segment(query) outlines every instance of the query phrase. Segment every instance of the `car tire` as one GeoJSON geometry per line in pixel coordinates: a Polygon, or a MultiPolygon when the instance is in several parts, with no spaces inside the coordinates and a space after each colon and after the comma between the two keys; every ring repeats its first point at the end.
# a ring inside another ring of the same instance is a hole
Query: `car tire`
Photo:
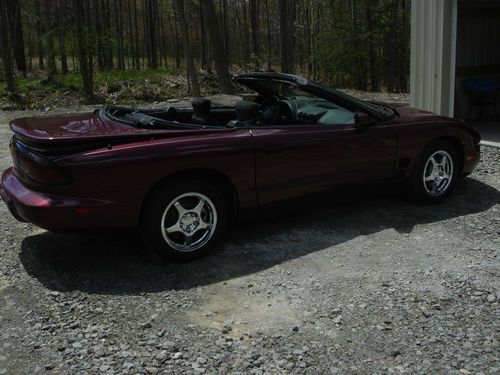
{"type": "Polygon", "coordinates": [[[456,149],[447,141],[435,141],[426,146],[422,151],[415,163],[406,191],[407,195],[411,199],[419,203],[428,204],[436,204],[445,200],[452,192],[459,174],[459,170],[460,166],[458,160],[456,149]]]}
{"type": "Polygon", "coordinates": [[[208,181],[193,178],[174,182],[167,182],[154,189],[149,195],[143,207],[140,226],[143,239],[150,248],[162,257],[174,261],[187,261],[196,259],[207,254],[220,239],[226,230],[228,222],[228,206],[221,191],[213,184],[208,181]]]}

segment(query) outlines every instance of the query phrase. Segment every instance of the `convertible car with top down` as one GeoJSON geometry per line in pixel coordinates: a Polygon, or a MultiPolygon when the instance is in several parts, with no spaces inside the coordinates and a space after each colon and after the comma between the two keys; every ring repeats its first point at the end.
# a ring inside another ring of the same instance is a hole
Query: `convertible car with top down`
{"type": "Polygon", "coordinates": [[[238,216],[283,201],[314,193],[328,191],[339,185],[363,184],[368,187],[374,182],[401,185],[410,199],[426,204],[442,202],[450,193],[459,178],[471,173],[478,163],[480,152],[480,135],[462,121],[409,107],[395,109],[383,104],[363,101],[295,75],[257,72],[237,76],[234,81],[255,93],[231,106],[216,107],[206,98],[193,98],[191,106],[183,108],[137,109],[110,105],[91,113],[15,119],[9,124],[14,136],[9,144],[14,166],[6,170],[1,177],[0,194],[15,218],[52,231],[88,232],[138,227],[147,245],[165,257],[177,260],[188,260],[206,254],[222,236],[230,223],[238,216]]]}

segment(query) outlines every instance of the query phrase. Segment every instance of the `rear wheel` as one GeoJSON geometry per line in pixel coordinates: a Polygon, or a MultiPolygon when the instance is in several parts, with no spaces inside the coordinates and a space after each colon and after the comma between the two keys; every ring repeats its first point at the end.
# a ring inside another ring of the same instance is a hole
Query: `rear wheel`
{"type": "Polygon", "coordinates": [[[227,218],[228,214],[227,205],[223,196],[219,189],[208,181],[195,179],[189,179],[170,184],[166,183],[153,191],[148,198],[144,207],[141,222],[141,232],[146,243],[161,256],[172,260],[181,261],[191,260],[205,255],[221,237],[227,226],[227,218]]]}
{"type": "Polygon", "coordinates": [[[442,201],[452,193],[459,171],[459,165],[455,148],[449,143],[445,141],[437,141],[428,145],[422,152],[419,158],[416,162],[411,178],[407,187],[407,193],[413,200],[423,203],[438,203],[442,201]]]}

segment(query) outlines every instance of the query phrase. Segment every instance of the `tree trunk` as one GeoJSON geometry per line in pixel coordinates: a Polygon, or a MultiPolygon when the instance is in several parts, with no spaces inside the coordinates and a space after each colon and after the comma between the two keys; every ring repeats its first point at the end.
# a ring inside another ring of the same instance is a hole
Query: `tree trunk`
{"type": "Polygon", "coordinates": [[[255,62],[255,69],[258,69],[260,65],[259,55],[258,32],[258,25],[257,0],[250,0],[249,3],[250,22],[251,32],[252,48],[252,52],[254,56],[255,62]]]}
{"type": "Polygon", "coordinates": [[[289,0],[279,0],[279,9],[280,31],[281,59],[281,69],[283,73],[293,73],[293,51],[291,50],[293,47],[293,39],[292,34],[289,33],[291,29],[293,34],[293,23],[289,16],[289,0]],[[290,23],[292,23],[292,27],[290,27],[290,23]]]}
{"type": "Polygon", "coordinates": [[[43,35],[42,37],[43,31],[42,24],[40,18],[40,1],[42,0],[35,0],[34,3],[35,8],[36,28],[37,37],[38,45],[38,65],[39,69],[44,69],[44,58],[43,39],[43,35]]]}
{"type": "MultiPolygon", "coordinates": [[[[163,57],[164,63],[165,68],[168,68],[168,56],[167,49],[168,51],[167,44],[167,39],[165,29],[165,24],[166,22],[164,18],[164,7],[162,2],[160,2],[159,22],[160,38],[160,55],[163,57]]],[[[161,67],[161,62],[160,65],[161,67]]]]}
{"type": "Polygon", "coordinates": [[[184,9],[184,2],[181,0],[175,0],[174,4],[180,26],[181,37],[183,46],[184,54],[186,58],[187,71],[188,79],[191,84],[192,90],[194,96],[201,96],[197,75],[196,69],[194,63],[189,40],[189,32],[186,21],[184,9]]]}
{"type": "Polygon", "coordinates": [[[93,62],[92,54],[90,50],[89,33],[86,22],[89,16],[89,7],[88,0],[74,0],[75,26],[76,26],[78,50],[78,55],[80,68],[80,72],[82,76],[84,91],[90,101],[93,101],[94,97],[93,88],[93,71],[92,60],[93,62]]]}
{"type": "Polygon", "coordinates": [[[114,12],[113,10],[115,21],[115,33],[117,48],[117,69],[121,70],[125,70],[124,54],[123,41],[123,29],[122,10],[123,6],[121,0],[115,0],[114,5],[114,12]]]}
{"type": "Polygon", "coordinates": [[[203,4],[201,1],[199,4],[200,30],[200,37],[201,65],[202,69],[208,70],[207,67],[207,40],[205,30],[204,14],[203,9],[203,4]]]}
{"type": "Polygon", "coordinates": [[[106,70],[105,56],[106,52],[105,51],[105,47],[103,39],[103,29],[102,20],[104,9],[104,5],[101,0],[96,0],[94,7],[95,30],[97,43],[97,63],[99,71],[103,71],[106,70]]]}
{"type": "Polygon", "coordinates": [[[146,43],[148,62],[148,68],[153,69],[157,69],[157,62],[156,39],[155,27],[156,19],[156,0],[145,0],[145,8],[146,15],[145,19],[146,37],[147,42],[146,43]]]}
{"type": "Polygon", "coordinates": [[[24,48],[24,40],[22,23],[21,12],[21,2],[17,1],[10,4],[10,12],[12,16],[12,24],[11,28],[14,30],[14,34],[12,38],[14,56],[18,70],[22,72],[25,78],[27,74],[27,69],[25,53],[24,48]]]}
{"type": "Polygon", "coordinates": [[[372,12],[371,7],[368,7],[366,16],[367,18],[368,31],[370,35],[368,39],[369,46],[368,48],[368,52],[370,84],[370,89],[373,91],[380,91],[380,84],[378,68],[377,57],[375,50],[375,45],[376,41],[375,41],[373,36],[374,32],[372,24],[372,12]]]}
{"type": "Polygon", "coordinates": [[[227,58],[224,52],[224,47],[218,24],[213,0],[202,0],[203,4],[207,18],[206,18],[208,25],[209,34],[212,48],[215,67],[218,76],[219,84],[223,93],[230,94],[234,92],[227,63],[227,58]]]}
{"type": "Polygon", "coordinates": [[[265,69],[269,71],[272,70],[272,45],[271,26],[268,0],[265,0],[266,16],[267,36],[267,42],[268,56],[267,69],[265,69]]]}
{"type": "MultiPolygon", "coordinates": [[[[388,52],[388,59],[389,59],[387,79],[387,92],[394,92],[396,87],[396,78],[395,80],[397,74],[396,69],[396,62],[397,58],[396,54],[400,51],[397,51],[397,41],[394,39],[398,36],[396,34],[394,37],[389,39],[388,44],[389,45],[388,52]]],[[[391,3],[390,19],[392,20],[391,25],[397,25],[397,20],[398,0],[392,0],[391,3]]]]}
{"type": "Polygon", "coordinates": [[[134,62],[135,69],[140,69],[140,64],[139,43],[139,28],[137,10],[137,5],[136,0],[133,0],[134,18],[134,26],[135,30],[134,35],[135,39],[135,64],[134,62]]]}
{"type": "Polygon", "coordinates": [[[68,68],[66,51],[65,36],[65,22],[62,16],[60,6],[61,8],[60,0],[56,0],[56,16],[60,23],[59,28],[59,47],[61,63],[61,69],[63,74],[66,75],[68,72],[68,68]]]}
{"type": "Polygon", "coordinates": [[[11,30],[9,30],[7,12],[8,10],[5,2],[0,2],[0,50],[2,58],[3,65],[3,69],[7,85],[7,89],[12,93],[16,93],[16,88],[14,80],[12,58],[11,30]]]}
{"type": "Polygon", "coordinates": [[[222,0],[222,24],[223,30],[224,48],[225,56],[226,54],[227,63],[229,66],[231,59],[230,38],[230,33],[228,30],[228,0],[222,0]]]}
{"type": "Polygon", "coordinates": [[[179,34],[178,29],[178,21],[177,23],[178,18],[178,14],[176,8],[178,7],[174,6],[174,13],[173,22],[174,34],[175,54],[175,59],[176,65],[175,63],[176,68],[181,68],[180,57],[179,34]]]}
{"type": "Polygon", "coordinates": [[[132,26],[133,28],[132,15],[132,11],[131,7],[132,1],[129,0],[127,3],[128,5],[127,10],[128,16],[128,20],[129,52],[129,56],[128,56],[131,61],[132,68],[136,69],[135,64],[135,59],[134,42],[133,33],[132,26]]]}
{"type": "Polygon", "coordinates": [[[49,83],[55,83],[55,79],[57,72],[54,46],[53,35],[54,26],[52,22],[54,18],[52,12],[52,2],[46,1],[44,4],[44,12],[45,34],[47,58],[47,79],[49,83]]]}

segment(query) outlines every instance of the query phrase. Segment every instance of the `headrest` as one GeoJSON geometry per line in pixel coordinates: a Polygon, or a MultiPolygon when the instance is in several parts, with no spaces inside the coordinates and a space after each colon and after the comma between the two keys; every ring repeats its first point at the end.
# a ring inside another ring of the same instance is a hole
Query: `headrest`
{"type": "Polygon", "coordinates": [[[209,99],[202,97],[194,97],[192,100],[192,106],[195,113],[196,114],[205,114],[210,112],[211,102],[209,99]]]}
{"type": "Polygon", "coordinates": [[[257,103],[249,101],[239,101],[234,106],[236,111],[238,120],[241,122],[245,122],[259,119],[262,116],[259,110],[259,106],[257,103]]]}

